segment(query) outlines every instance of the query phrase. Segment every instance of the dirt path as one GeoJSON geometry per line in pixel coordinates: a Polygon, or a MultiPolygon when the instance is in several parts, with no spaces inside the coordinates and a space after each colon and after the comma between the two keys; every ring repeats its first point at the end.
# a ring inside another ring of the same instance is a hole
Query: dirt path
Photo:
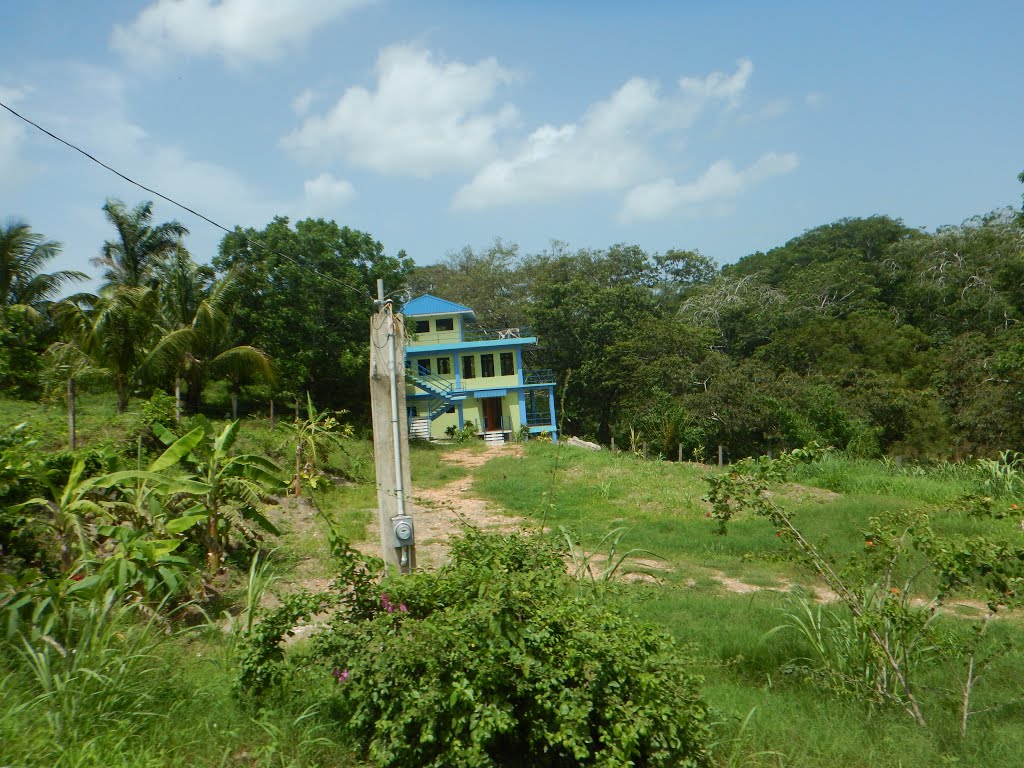
{"type": "Polygon", "coordinates": [[[470,474],[438,488],[422,489],[413,484],[412,494],[413,506],[412,514],[415,522],[417,565],[422,568],[435,569],[447,559],[449,541],[453,534],[457,534],[465,522],[485,530],[512,531],[522,526],[524,519],[505,514],[496,505],[472,495],[473,471],[497,456],[520,456],[523,448],[515,443],[490,447],[484,452],[466,449],[450,451],[441,460],[471,470],[470,474]]]}

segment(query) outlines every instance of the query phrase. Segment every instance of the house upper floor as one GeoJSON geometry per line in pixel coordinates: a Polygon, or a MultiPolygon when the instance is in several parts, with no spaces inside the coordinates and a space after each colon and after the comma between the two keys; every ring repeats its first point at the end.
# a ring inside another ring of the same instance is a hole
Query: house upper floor
{"type": "Polygon", "coordinates": [[[520,328],[482,329],[476,323],[476,316],[470,308],[427,294],[411,300],[403,307],[403,313],[410,322],[411,335],[406,344],[406,360],[412,373],[445,380],[456,390],[471,390],[481,388],[534,386],[554,383],[550,371],[539,369],[524,369],[523,349],[536,344],[536,339],[520,328]]]}
{"type": "Polygon", "coordinates": [[[487,329],[480,326],[472,309],[428,294],[424,294],[406,303],[402,310],[405,317],[411,321],[412,336],[407,340],[407,347],[431,347],[437,349],[448,349],[458,346],[472,344],[483,346],[489,342],[503,342],[502,346],[525,346],[535,344],[537,339],[529,335],[529,330],[516,327],[487,329]]]}

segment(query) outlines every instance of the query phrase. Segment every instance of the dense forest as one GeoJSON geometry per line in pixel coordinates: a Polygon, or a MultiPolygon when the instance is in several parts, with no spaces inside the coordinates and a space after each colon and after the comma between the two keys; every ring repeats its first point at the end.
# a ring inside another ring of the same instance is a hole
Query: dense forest
{"type": "Polygon", "coordinates": [[[1004,209],[925,233],[886,215],[844,219],[811,229],[779,246],[723,266],[693,249],[650,253],[633,244],[578,250],[556,240],[542,253],[524,254],[506,242],[451,253],[435,265],[416,268],[403,251],[392,256],[370,235],[329,221],[277,218],[261,230],[236,230],[224,238],[209,267],[193,260],[186,247],[187,230],[178,222],[155,223],[149,202],[132,208],[112,199],[102,208],[111,226],[111,239],[98,245],[99,293],[65,295],[85,273],[45,271],[61,246],[17,221],[0,231],[0,284],[3,317],[0,353],[0,390],[23,398],[66,397],[73,404],[76,387],[112,388],[123,411],[132,396],[174,392],[180,410],[266,409],[271,399],[289,408],[310,394],[316,403],[350,412],[357,423],[367,423],[366,332],[376,277],[415,296],[428,291],[472,307],[485,327],[529,327],[541,340],[532,363],[557,372],[565,432],[622,444],[640,440],[669,456],[681,445],[687,458],[702,459],[722,445],[729,460],[817,442],[863,457],[954,458],[989,455],[1022,443],[1024,364],[1024,215],[1004,209]],[[206,384],[224,382],[205,400],[206,384]]]}

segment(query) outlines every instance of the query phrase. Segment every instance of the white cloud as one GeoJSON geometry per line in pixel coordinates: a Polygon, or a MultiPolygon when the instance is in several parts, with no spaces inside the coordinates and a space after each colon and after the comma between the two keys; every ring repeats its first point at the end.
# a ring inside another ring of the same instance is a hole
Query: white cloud
{"type": "Polygon", "coordinates": [[[491,57],[475,64],[439,61],[428,51],[416,45],[396,45],[381,51],[376,65],[377,83],[374,92],[358,86],[349,88],[326,114],[309,117],[301,127],[281,141],[284,146],[302,157],[321,162],[340,156],[352,164],[391,174],[405,174],[425,178],[440,172],[474,169],[493,155],[498,132],[516,121],[517,113],[511,105],[488,109],[499,88],[518,77],[491,57]]]}
{"type": "Polygon", "coordinates": [[[739,103],[740,97],[746,89],[753,71],[753,64],[749,59],[743,58],[738,61],[736,72],[730,75],[722,72],[714,72],[702,78],[681,77],[679,81],[679,87],[682,92],[701,101],[724,101],[732,108],[739,103]]]}
{"type": "Polygon", "coordinates": [[[661,218],[680,208],[690,208],[703,204],[735,198],[751,187],[771,177],[791,172],[799,165],[798,156],[792,153],[779,154],[770,152],[761,156],[754,164],[743,170],[736,170],[728,160],[714,162],[696,181],[680,184],[670,178],[663,178],[636,186],[626,195],[620,215],[622,219],[628,221],[661,218]]]}
{"type": "Polygon", "coordinates": [[[356,197],[356,191],[352,184],[345,180],[336,178],[328,173],[323,173],[315,178],[304,181],[305,216],[322,216],[328,218],[337,218],[338,209],[344,207],[356,197]]]}
{"type": "Polygon", "coordinates": [[[319,27],[341,18],[354,9],[373,0],[157,0],[146,8],[128,25],[115,25],[111,40],[112,46],[133,60],[150,65],[157,64],[172,55],[202,56],[215,55],[236,66],[248,61],[269,61],[279,58],[288,50],[300,47],[319,27]]]}
{"type": "Polygon", "coordinates": [[[512,158],[494,160],[477,173],[475,177],[458,191],[453,204],[458,208],[481,208],[504,204],[556,200],[586,191],[606,191],[620,189],[656,169],[656,162],[637,135],[644,133],[659,109],[656,83],[638,78],[626,83],[607,100],[592,105],[579,122],[560,126],[544,125],[532,132],[512,158]]]}
{"type": "Polygon", "coordinates": [[[729,109],[738,104],[753,70],[750,60],[741,59],[734,74],[715,72],[701,78],[682,77],[674,91],[661,97],[657,82],[640,78],[629,80],[605,100],[592,104],[577,122],[559,126],[543,125],[532,132],[511,156],[492,160],[456,193],[453,203],[455,208],[476,209],[506,204],[547,202],[595,192],[623,190],[662,174],[664,162],[657,139],[667,134],[676,145],[701,114],[713,105],[720,104],[729,109]]]}
{"type": "Polygon", "coordinates": [[[315,92],[307,88],[300,93],[292,102],[292,108],[294,113],[301,117],[305,115],[316,98],[315,92]]]}

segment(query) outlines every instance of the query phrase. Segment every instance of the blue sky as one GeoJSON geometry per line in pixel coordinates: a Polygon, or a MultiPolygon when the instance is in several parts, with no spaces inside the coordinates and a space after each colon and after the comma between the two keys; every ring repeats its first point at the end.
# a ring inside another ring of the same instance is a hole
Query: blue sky
{"type": "MultiPolygon", "coordinates": [[[[502,239],[535,253],[557,238],[576,248],[635,243],[652,252],[694,248],[724,264],[844,216],[891,215],[931,229],[1021,201],[1016,174],[1024,169],[1024,65],[1017,38],[1024,25],[1024,4],[1017,2],[551,2],[413,2],[409,0],[141,0],[113,3],[38,0],[7,5],[0,33],[0,100],[128,174],[226,224],[262,227],[276,214],[325,217],[370,233],[392,254],[402,248],[420,264],[434,263],[448,251],[502,239]]],[[[18,217],[66,246],[58,266],[85,269],[110,233],[99,209],[109,195],[133,204],[150,197],[2,112],[0,116],[0,219],[18,217]]],[[[222,233],[188,214],[158,202],[158,218],[177,218],[192,230],[189,247],[199,261],[211,258],[222,233]]]]}

